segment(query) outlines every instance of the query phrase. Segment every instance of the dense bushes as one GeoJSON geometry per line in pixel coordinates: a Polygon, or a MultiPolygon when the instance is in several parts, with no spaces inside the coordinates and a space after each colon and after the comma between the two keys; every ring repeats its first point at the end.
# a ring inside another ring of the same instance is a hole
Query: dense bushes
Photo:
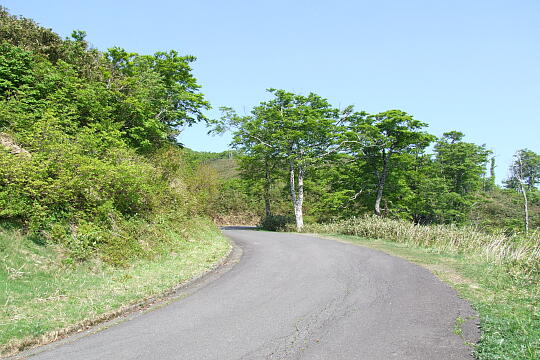
{"type": "Polygon", "coordinates": [[[208,199],[215,190],[215,178],[206,167],[195,165],[184,160],[184,151],[174,141],[178,126],[204,120],[201,110],[208,107],[188,64],[196,59],[191,56],[181,56],[174,51],[142,55],[115,48],[103,53],[88,46],[84,32],[75,31],[70,39],[62,39],[51,31],[42,28],[31,20],[12,16],[0,7],[0,220],[20,223],[27,231],[48,241],[65,245],[67,262],[80,261],[96,255],[111,263],[122,264],[137,256],[151,256],[167,245],[172,227],[186,229],[191,218],[206,215],[208,199]]]}
{"type": "Polygon", "coordinates": [[[288,216],[284,215],[270,215],[263,218],[260,223],[259,226],[263,229],[271,231],[289,231],[294,229],[294,217],[291,215],[288,216]]]}
{"type": "Polygon", "coordinates": [[[38,233],[51,241],[64,243],[72,253],[72,258],[82,260],[99,250],[103,250],[107,259],[117,262],[136,254],[143,254],[152,248],[151,241],[160,242],[159,237],[151,236],[146,241],[142,238],[149,233],[145,230],[148,225],[157,228],[167,222],[182,223],[191,217],[203,214],[199,207],[208,191],[199,186],[212,181],[205,174],[182,165],[182,150],[172,147],[162,149],[152,160],[137,154],[127,147],[111,148],[100,157],[96,156],[83,139],[85,135],[69,137],[70,142],[53,141],[41,147],[30,147],[29,155],[12,154],[6,149],[0,149],[0,217],[19,221],[25,224],[31,232],[38,233]],[[146,249],[139,244],[146,243],[146,249]],[[82,142],[87,146],[79,146],[82,142]],[[169,163],[175,163],[175,168],[169,163]]]}

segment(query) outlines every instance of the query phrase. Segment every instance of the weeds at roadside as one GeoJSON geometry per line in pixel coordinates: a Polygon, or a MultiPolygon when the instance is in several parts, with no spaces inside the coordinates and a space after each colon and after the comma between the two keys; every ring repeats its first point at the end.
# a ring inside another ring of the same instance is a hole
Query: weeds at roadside
{"type": "Polygon", "coordinates": [[[37,244],[18,230],[0,228],[0,281],[4,288],[0,295],[0,354],[11,353],[32,345],[52,340],[63,334],[91,324],[100,319],[106,320],[124,306],[138,302],[142,299],[158,295],[177,284],[193,277],[209,268],[227,254],[230,244],[209,221],[196,220],[192,225],[189,240],[179,234],[172,233],[168,246],[151,258],[140,258],[123,267],[114,267],[96,258],[74,266],[63,261],[68,254],[59,246],[37,244]]]}

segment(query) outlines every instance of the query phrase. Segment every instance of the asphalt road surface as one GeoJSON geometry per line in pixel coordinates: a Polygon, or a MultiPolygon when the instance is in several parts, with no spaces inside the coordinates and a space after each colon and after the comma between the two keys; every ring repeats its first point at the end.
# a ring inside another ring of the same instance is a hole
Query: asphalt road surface
{"type": "Polygon", "coordinates": [[[239,228],[229,228],[223,232],[234,240],[243,253],[238,263],[223,268],[191,289],[182,298],[148,312],[130,317],[112,326],[23,354],[33,359],[101,359],[313,359],[411,359],[420,360],[473,359],[470,348],[464,341],[477,341],[478,331],[473,321],[465,323],[464,335],[455,335],[456,318],[473,318],[474,312],[452,289],[438,280],[429,271],[401,259],[373,250],[336,241],[301,235],[253,231],[239,228]]]}

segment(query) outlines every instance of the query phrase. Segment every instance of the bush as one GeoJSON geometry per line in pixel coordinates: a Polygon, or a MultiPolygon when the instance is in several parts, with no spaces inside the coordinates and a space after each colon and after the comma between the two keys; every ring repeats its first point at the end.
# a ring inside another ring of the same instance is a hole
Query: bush
{"type": "MultiPolygon", "coordinates": [[[[49,125],[48,133],[41,142],[38,137],[22,137],[29,155],[14,154],[4,147],[0,147],[0,218],[20,222],[32,233],[42,235],[50,242],[61,244],[66,248],[66,262],[75,263],[96,256],[116,265],[126,265],[132,257],[151,256],[171,239],[165,234],[173,224],[179,226],[190,218],[204,214],[204,204],[207,197],[205,190],[213,179],[203,170],[191,169],[183,164],[183,150],[173,146],[163,147],[151,158],[138,155],[126,146],[113,147],[97,140],[100,135],[94,137],[94,142],[87,141],[88,134],[82,133],[71,135],[61,132],[50,131],[59,119],[49,117],[48,122],[37,123],[36,127],[49,125]]],[[[12,135],[12,144],[20,143],[12,135]]]]}
{"type": "Polygon", "coordinates": [[[116,265],[126,265],[132,258],[153,256],[180,238],[172,230],[185,228],[190,219],[200,216],[210,209],[210,201],[217,188],[212,169],[187,165],[184,154],[174,141],[180,126],[204,120],[201,110],[209,107],[189,66],[194,57],[180,55],[174,51],[145,55],[130,53],[120,48],[112,48],[106,54],[90,48],[83,31],[75,31],[70,39],[62,39],[50,30],[42,28],[31,20],[9,15],[0,5],[0,221],[18,222],[31,235],[62,246],[66,263],[76,263],[96,256],[116,265]]]}
{"type": "Polygon", "coordinates": [[[290,230],[294,228],[295,220],[293,216],[287,215],[270,215],[272,216],[267,216],[263,219],[259,225],[263,229],[273,231],[286,231],[290,230]]]}

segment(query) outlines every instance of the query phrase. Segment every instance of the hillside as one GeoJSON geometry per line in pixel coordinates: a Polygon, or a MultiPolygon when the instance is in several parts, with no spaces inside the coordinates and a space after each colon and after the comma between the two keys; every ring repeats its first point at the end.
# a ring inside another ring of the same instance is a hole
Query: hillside
{"type": "Polygon", "coordinates": [[[83,31],[74,31],[71,37],[66,39],[28,19],[11,15],[0,7],[0,254],[2,261],[0,277],[5,289],[0,294],[0,350],[9,353],[51,339],[55,333],[65,334],[114,315],[123,307],[161,293],[176,284],[199,274],[228,253],[229,243],[209,220],[207,200],[213,185],[201,165],[190,162],[188,153],[174,141],[180,126],[206,120],[202,112],[209,107],[189,66],[196,58],[173,51],[142,55],[116,47],[103,52],[91,47],[83,31]]]}

